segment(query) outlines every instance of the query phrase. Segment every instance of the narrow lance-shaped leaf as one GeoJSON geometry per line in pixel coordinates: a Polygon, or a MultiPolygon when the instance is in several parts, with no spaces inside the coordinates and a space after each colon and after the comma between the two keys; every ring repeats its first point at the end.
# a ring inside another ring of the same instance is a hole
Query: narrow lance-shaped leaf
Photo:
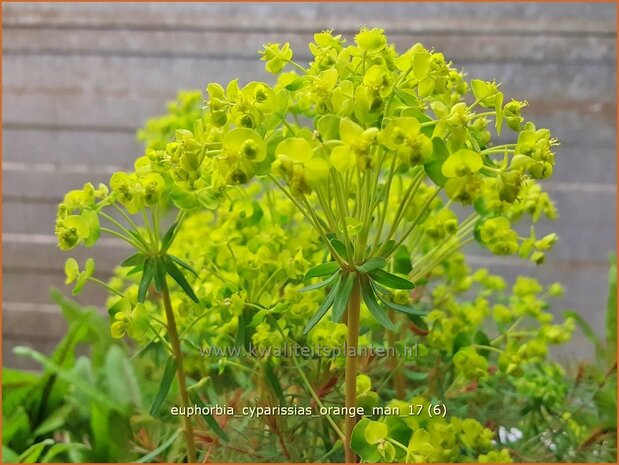
{"type": "Polygon", "coordinates": [[[332,320],[335,322],[340,322],[342,318],[344,313],[354,284],[355,278],[355,273],[349,273],[343,278],[339,289],[335,297],[334,302],[332,313],[332,320]]]}
{"type": "Polygon", "coordinates": [[[178,264],[180,266],[184,268],[188,271],[195,275],[197,277],[198,277],[198,273],[197,272],[193,267],[186,262],[179,258],[175,256],[171,255],[168,254],[168,257],[178,264]]]}
{"type": "Polygon", "coordinates": [[[396,289],[402,289],[409,290],[414,288],[415,284],[408,280],[379,269],[369,272],[370,277],[377,282],[389,288],[396,289]]]}
{"type": "Polygon", "coordinates": [[[133,255],[124,260],[120,265],[123,267],[131,267],[143,264],[146,259],[146,256],[142,253],[137,253],[133,255]]]}
{"type": "MultiPolygon", "coordinates": [[[[387,307],[399,312],[402,312],[411,315],[424,316],[426,313],[423,309],[417,308],[405,305],[398,304],[387,300],[381,294],[381,288],[375,285],[375,283],[371,283],[376,295],[383,304],[387,307]]],[[[387,292],[382,291],[386,294],[387,292]]]]}
{"type": "Polygon", "coordinates": [[[150,410],[150,415],[155,416],[166,397],[170,389],[175,376],[176,370],[176,361],[174,357],[170,356],[167,362],[165,367],[163,376],[160,382],[159,389],[151,405],[150,410]]]}
{"type": "Polygon", "coordinates": [[[346,257],[347,253],[346,246],[343,242],[338,239],[332,239],[330,242],[332,247],[337,253],[341,257],[346,257]]]}
{"type": "Polygon", "coordinates": [[[270,362],[267,360],[264,365],[264,370],[265,378],[268,383],[272,389],[275,393],[279,401],[282,405],[285,404],[284,392],[277,376],[276,375],[270,362]]]}
{"type": "Polygon", "coordinates": [[[338,273],[334,273],[329,277],[327,279],[314,284],[311,284],[300,289],[299,292],[306,292],[308,291],[317,289],[328,286],[330,284],[338,277],[338,273]]]}
{"type": "Polygon", "coordinates": [[[143,303],[145,299],[148,288],[154,276],[154,264],[152,259],[147,259],[144,263],[143,274],[139,285],[138,296],[138,302],[143,303]]]}
{"type": "MultiPolygon", "coordinates": [[[[203,418],[210,428],[224,441],[230,440],[226,433],[222,428],[214,417],[210,414],[202,414],[203,418]]],[[[200,398],[194,391],[190,391],[189,396],[192,403],[201,407],[202,407],[201,411],[204,412],[208,410],[204,408],[205,405],[200,398]]]]}
{"type": "Polygon", "coordinates": [[[199,300],[195,293],[193,289],[186,279],[183,274],[173,261],[169,259],[164,259],[165,268],[167,272],[181,287],[185,292],[194,302],[199,303],[199,300]]]}
{"type": "Polygon", "coordinates": [[[367,273],[384,267],[387,263],[386,259],[382,257],[372,257],[362,264],[356,267],[357,270],[363,273],[367,273]]]}
{"type": "Polygon", "coordinates": [[[155,287],[158,293],[163,291],[166,273],[166,267],[163,258],[158,257],[153,259],[154,267],[154,277],[155,287]]]}
{"type": "Polygon", "coordinates": [[[320,306],[316,313],[312,317],[306,325],[304,329],[303,334],[307,334],[324,316],[329,309],[333,304],[336,295],[341,284],[341,280],[337,279],[335,284],[320,306]]]}
{"type": "Polygon", "coordinates": [[[127,276],[129,276],[142,272],[144,268],[144,263],[141,264],[136,266],[131,269],[127,272],[127,276]]]}
{"type": "Polygon", "coordinates": [[[303,280],[307,280],[316,277],[331,275],[332,274],[339,269],[339,265],[335,262],[326,262],[309,269],[305,276],[303,280]]]}
{"type": "Polygon", "coordinates": [[[361,292],[363,300],[371,313],[381,325],[387,329],[392,331],[394,330],[394,326],[387,316],[386,311],[378,303],[375,298],[374,293],[370,285],[369,281],[367,279],[361,282],[361,292]]]}
{"type": "Polygon", "coordinates": [[[165,441],[159,446],[155,449],[140,458],[135,461],[135,463],[150,463],[163,452],[171,446],[181,432],[180,429],[175,432],[165,441]]]}
{"type": "Polygon", "coordinates": [[[41,455],[47,446],[54,444],[54,440],[48,438],[31,446],[18,457],[17,463],[37,463],[41,455]]]}
{"type": "Polygon", "coordinates": [[[171,244],[171,241],[174,235],[177,224],[176,222],[171,225],[162,238],[161,247],[163,251],[167,251],[167,250],[171,244]]]}

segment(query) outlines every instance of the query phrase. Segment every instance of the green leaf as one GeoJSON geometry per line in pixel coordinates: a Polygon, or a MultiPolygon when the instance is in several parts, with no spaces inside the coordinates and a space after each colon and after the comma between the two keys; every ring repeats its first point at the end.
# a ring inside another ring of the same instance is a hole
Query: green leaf
{"type": "Polygon", "coordinates": [[[441,138],[436,137],[432,139],[433,151],[430,159],[424,163],[424,168],[428,176],[437,186],[444,186],[447,180],[447,179],[442,173],[442,167],[449,154],[448,150],[444,142],[441,138]]]}
{"type": "Polygon", "coordinates": [[[140,390],[134,370],[121,348],[117,344],[110,347],[105,360],[105,367],[107,383],[111,399],[120,405],[132,405],[141,409],[142,401],[141,390],[140,390]]]}
{"type": "Polygon", "coordinates": [[[276,395],[281,405],[285,405],[285,399],[283,390],[278,378],[274,372],[272,364],[267,360],[264,364],[264,372],[265,378],[271,388],[276,395]]]}
{"type": "Polygon", "coordinates": [[[347,253],[346,247],[344,243],[338,239],[333,239],[329,242],[333,248],[337,253],[340,257],[346,257],[347,253]]]}
{"type": "Polygon", "coordinates": [[[375,270],[369,273],[369,274],[372,279],[380,284],[392,289],[403,289],[407,290],[415,288],[415,284],[408,280],[397,276],[387,272],[383,270],[375,270]]]}
{"type": "Polygon", "coordinates": [[[81,376],[72,370],[65,369],[47,357],[36,351],[27,347],[20,346],[13,349],[15,354],[20,355],[27,356],[39,363],[47,370],[58,375],[58,377],[71,384],[78,390],[81,391],[92,399],[96,403],[111,410],[117,411],[122,413],[122,409],[118,404],[114,402],[106,395],[100,391],[81,376]]]}
{"type": "Polygon", "coordinates": [[[72,404],[64,404],[50,414],[41,422],[33,433],[35,438],[60,429],[64,425],[66,420],[72,412],[73,408],[72,404]]]}
{"type": "Polygon", "coordinates": [[[139,265],[144,263],[147,257],[142,253],[137,253],[127,258],[127,259],[121,262],[120,266],[123,267],[131,267],[139,265]]]}
{"type": "Polygon", "coordinates": [[[336,296],[341,283],[340,279],[338,279],[335,284],[322,303],[317,311],[308,322],[303,330],[303,334],[307,334],[324,316],[332,305],[336,296]]]}
{"type": "Polygon", "coordinates": [[[366,281],[361,283],[361,292],[363,300],[368,308],[370,312],[381,325],[387,329],[393,331],[395,328],[393,324],[387,316],[386,312],[377,302],[372,288],[368,279],[366,281]]]}
{"type": "Polygon", "coordinates": [[[70,284],[78,278],[79,272],[79,265],[75,258],[71,257],[66,260],[64,269],[65,271],[66,279],[65,284],[70,284]]]}
{"type": "Polygon", "coordinates": [[[164,264],[165,259],[159,258],[161,257],[156,257],[153,262],[154,264],[154,278],[155,288],[157,292],[162,292],[164,287],[166,272],[166,268],[164,264]]]}
{"type": "Polygon", "coordinates": [[[276,149],[276,155],[279,157],[284,157],[295,162],[302,163],[306,163],[312,158],[313,152],[313,147],[306,139],[296,137],[298,138],[288,138],[279,143],[276,149]]]}
{"type": "Polygon", "coordinates": [[[151,416],[156,417],[159,409],[166,397],[174,380],[176,372],[176,361],[174,357],[170,356],[167,360],[163,375],[160,382],[158,391],[151,405],[149,412],[151,416]]]}
{"type": "Polygon", "coordinates": [[[387,424],[375,421],[370,421],[365,430],[364,435],[366,441],[370,444],[376,444],[380,441],[385,439],[388,433],[388,429],[387,424]]]}
{"type": "Polygon", "coordinates": [[[315,277],[326,276],[332,274],[340,268],[337,262],[327,262],[316,266],[307,271],[305,275],[304,280],[308,280],[315,277]]]}
{"type": "Polygon", "coordinates": [[[352,217],[346,217],[346,224],[348,235],[349,237],[353,237],[360,233],[363,227],[363,225],[361,221],[356,218],[352,217]]]}
{"type": "Polygon", "coordinates": [[[448,178],[462,177],[468,174],[475,173],[481,169],[483,165],[483,160],[480,153],[466,148],[463,148],[451,154],[443,164],[441,170],[442,175],[448,178]]]}
{"type": "Polygon", "coordinates": [[[365,462],[381,462],[381,456],[376,446],[368,443],[365,436],[365,432],[368,426],[372,421],[363,417],[355,426],[353,430],[350,445],[354,452],[365,462]]]}
{"type": "MultiPolygon", "coordinates": [[[[54,460],[58,455],[67,453],[69,454],[70,462],[76,463],[75,456],[81,462],[85,461],[79,457],[84,457],[84,454],[89,450],[84,444],[78,443],[57,443],[52,445],[40,461],[40,463],[46,463],[59,462],[59,460],[54,460]]],[[[4,460],[4,454],[3,459],[5,463],[9,461],[4,460]]]]}
{"type": "Polygon", "coordinates": [[[149,286],[154,276],[155,271],[155,267],[152,259],[148,259],[144,262],[144,266],[141,280],[139,285],[138,294],[138,302],[143,303],[145,299],[149,286]]]}
{"type": "Polygon", "coordinates": [[[172,260],[185,269],[193,274],[197,277],[198,277],[198,273],[197,272],[193,267],[186,262],[175,256],[171,255],[166,255],[172,260]]]}
{"type": "Polygon", "coordinates": [[[384,249],[383,255],[390,255],[393,250],[396,244],[396,241],[392,239],[388,240],[388,241],[381,245],[381,249],[385,248],[384,249]]]}
{"type": "Polygon", "coordinates": [[[398,304],[387,300],[381,295],[381,288],[374,283],[371,283],[376,295],[383,304],[387,307],[399,312],[402,312],[411,315],[422,316],[427,315],[425,311],[421,309],[405,305],[398,304]]]}
{"type": "Polygon", "coordinates": [[[72,295],[78,295],[83,289],[83,288],[87,282],[89,277],[89,274],[85,271],[81,271],[78,276],[77,281],[72,291],[72,295]]]}
{"type": "Polygon", "coordinates": [[[421,80],[425,79],[430,69],[430,61],[431,55],[427,52],[416,52],[413,57],[412,63],[413,73],[416,79],[421,81],[421,80]]]}
{"type": "Polygon", "coordinates": [[[89,277],[94,275],[95,268],[95,263],[94,259],[91,257],[85,261],[85,270],[89,277]]]}
{"type": "Polygon", "coordinates": [[[25,444],[31,434],[30,421],[25,409],[23,405],[18,405],[12,412],[8,412],[6,409],[7,400],[5,396],[3,399],[3,420],[4,424],[2,430],[2,439],[3,443],[9,443],[13,442],[25,444]]]}
{"type": "Polygon", "coordinates": [[[336,116],[331,114],[327,114],[317,119],[316,127],[321,137],[323,142],[331,140],[339,140],[339,136],[340,118],[336,116]]]}
{"type": "Polygon", "coordinates": [[[398,274],[408,275],[413,269],[409,250],[405,245],[400,245],[396,251],[393,257],[393,271],[398,274]]]}
{"type": "Polygon", "coordinates": [[[330,277],[323,281],[313,284],[311,284],[300,289],[299,292],[306,292],[308,291],[317,289],[328,286],[329,284],[333,282],[338,275],[337,271],[336,273],[333,273],[330,277]]]}
{"type": "Polygon", "coordinates": [[[18,454],[8,447],[4,445],[2,445],[2,462],[5,463],[18,463],[19,459],[19,458],[18,454]]]}
{"type": "Polygon", "coordinates": [[[144,268],[144,264],[142,264],[134,267],[130,270],[127,272],[127,276],[130,276],[142,272],[144,268]]]}
{"type": "Polygon", "coordinates": [[[168,259],[164,259],[164,264],[165,268],[170,276],[178,283],[185,292],[195,303],[199,303],[199,300],[190,284],[188,282],[179,268],[175,265],[173,261],[168,259]]]}
{"type": "MultiPolygon", "coordinates": [[[[491,342],[486,333],[479,329],[475,334],[474,339],[475,344],[482,346],[491,346],[491,342]]],[[[479,348],[478,350],[481,355],[487,358],[490,354],[490,349],[479,348]]]]}
{"type": "Polygon", "coordinates": [[[286,89],[293,92],[298,90],[305,86],[309,81],[308,80],[308,76],[302,76],[295,79],[285,86],[286,89]]]}
{"type": "Polygon", "coordinates": [[[413,381],[420,382],[426,380],[428,376],[428,372],[420,372],[409,370],[405,370],[405,376],[409,379],[413,381]]]}
{"type": "Polygon", "coordinates": [[[42,441],[31,446],[25,451],[20,455],[17,461],[19,463],[37,463],[41,455],[46,447],[55,443],[52,439],[46,439],[42,441]]]}
{"type": "Polygon", "coordinates": [[[372,257],[364,262],[361,266],[355,266],[358,271],[363,273],[367,273],[371,271],[383,268],[387,264],[387,260],[382,257],[372,257]]]}
{"type": "Polygon", "coordinates": [[[176,221],[168,229],[164,235],[162,239],[161,246],[162,251],[167,251],[167,250],[171,244],[171,241],[174,235],[175,230],[177,225],[176,221]]]}
{"type": "MultiPolygon", "coordinates": [[[[228,442],[229,438],[226,433],[221,427],[214,417],[209,414],[203,414],[202,416],[205,421],[209,426],[222,440],[228,442]]],[[[189,392],[191,402],[203,408],[200,410],[205,411],[205,405],[200,398],[193,390],[189,392]]]]}
{"type": "Polygon", "coordinates": [[[466,332],[459,332],[455,337],[453,341],[452,348],[452,354],[456,354],[461,348],[469,346],[472,344],[472,339],[470,334],[466,332]]]}
{"type": "MultiPolygon", "coordinates": [[[[170,199],[175,206],[181,210],[187,211],[191,211],[199,208],[200,204],[198,197],[195,191],[186,191],[181,188],[174,186],[172,190],[169,195],[170,199]]],[[[165,251],[169,247],[172,236],[171,235],[168,242],[163,244],[166,246],[162,249],[165,251]]]]}
{"type": "Polygon", "coordinates": [[[370,377],[364,373],[356,375],[356,392],[357,396],[358,396],[371,390],[372,384],[370,377]]]}
{"type": "Polygon", "coordinates": [[[181,430],[177,430],[172,436],[165,441],[158,447],[152,451],[135,461],[137,463],[150,463],[162,453],[170,447],[179,435],[181,432],[181,430]]]}
{"type": "Polygon", "coordinates": [[[342,318],[348,303],[351,294],[355,279],[355,273],[349,273],[344,277],[342,278],[342,282],[340,288],[337,293],[335,297],[334,302],[332,313],[332,320],[335,322],[340,322],[342,318]]]}
{"type": "Polygon", "coordinates": [[[502,134],[501,133],[503,121],[503,105],[504,95],[502,92],[498,92],[495,97],[494,105],[495,105],[496,116],[495,127],[498,135],[502,134]]]}

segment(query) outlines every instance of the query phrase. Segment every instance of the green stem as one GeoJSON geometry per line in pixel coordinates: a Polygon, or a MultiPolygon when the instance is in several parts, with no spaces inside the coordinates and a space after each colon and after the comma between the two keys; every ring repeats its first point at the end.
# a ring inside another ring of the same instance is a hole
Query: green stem
{"type": "Polygon", "coordinates": [[[352,259],[354,250],[351,250],[352,243],[349,236],[348,228],[346,218],[349,212],[348,213],[347,201],[344,195],[343,190],[342,181],[339,174],[335,171],[333,172],[335,196],[337,205],[337,211],[339,212],[342,223],[344,235],[348,257],[352,259]]]}
{"type": "Polygon", "coordinates": [[[422,182],[425,175],[425,171],[421,169],[413,180],[403,196],[397,211],[396,212],[392,225],[387,235],[384,240],[383,247],[390,238],[391,239],[396,232],[401,220],[410,200],[414,197],[422,182]]]}
{"type": "MultiPolygon", "coordinates": [[[[182,351],[174,314],[172,307],[169,290],[167,284],[167,277],[163,282],[162,294],[164,307],[166,315],[168,331],[177,367],[177,377],[182,404],[186,408],[190,407],[190,402],[186,382],[186,377],[184,368],[182,351]]],[[[196,455],[193,428],[190,417],[184,415],[184,433],[186,442],[188,463],[196,463],[196,455]]]]}
{"type": "Polygon", "coordinates": [[[158,250],[160,247],[160,217],[159,204],[158,204],[151,208],[151,216],[154,230],[153,228],[155,243],[155,248],[158,250]]]}
{"type": "MultiPolygon", "coordinates": [[[[389,255],[399,247],[406,239],[417,225],[419,221],[432,201],[437,197],[440,192],[442,188],[437,188],[432,196],[431,195],[424,204],[412,223],[402,236],[399,241],[398,240],[395,245],[391,250],[393,251],[389,255]]],[[[384,257],[388,259],[388,256],[384,257]]]]}
{"type": "Polygon", "coordinates": [[[283,118],[282,122],[286,128],[288,128],[295,136],[296,132],[295,128],[291,126],[289,122],[288,122],[284,119],[283,118]]]}
{"type": "Polygon", "coordinates": [[[335,249],[334,249],[326,235],[322,227],[319,219],[313,210],[306,197],[303,194],[302,199],[308,212],[310,216],[313,220],[315,229],[319,232],[325,244],[336,261],[337,261],[341,268],[344,268],[344,262],[335,249]]]}
{"type": "Polygon", "coordinates": [[[391,188],[392,181],[394,176],[397,157],[393,153],[392,163],[391,163],[386,185],[386,189],[384,203],[382,210],[380,214],[379,220],[370,256],[375,252],[381,237],[388,208],[391,188]]]}
{"type": "Polygon", "coordinates": [[[437,124],[440,121],[438,120],[431,120],[433,121],[428,121],[420,124],[420,128],[432,126],[437,124]]]}
{"type": "MultiPolygon", "coordinates": [[[[103,211],[99,211],[99,214],[105,218],[120,229],[124,233],[125,233],[130,237],[135,237],[131,233],[131,231],[111,216],[103,211]]],[[[148,245],[144,239],[143,239],[139,233],[139,229],[136,227],[134,227],[135,232],[140,239],[140,243],[144,246],[145,249],[148,249],[148,245]]]]}
{"type": "Polygon", "coordinates": [[[141,211],[143,220],[144,222],[144,226],[146,229],[151,242],[151,247],[156,250],[156,243],[153,230],[152,228],[146,212],[144,208],[141,211]]]}
{"type": "MultiPolygon", "coordinates": [[[[356,407],[356,373],[357,363],[356,354],[358,346],[360,315],[360,286],[359,279],[356,277],[348,304],[347,340],[345,357],[346,359],[345,374],[345,405],[347,412],[356,407]],[[351,349],[355,352],[352,354],[348,353],[351,349]]],[[[345,463],[356,463],[356,456],[351,446],[352,433],[358,419],[348,414],[345,418],[345,463]]]]}
{"type": "Polygon", "coordinates": [[[325,216],[329,224],[329,227],[334,231],[332,232],[337,232],[338,230],[337,222],[334,217],[330,203],[327,200],[324,194],[320,188],[316,188],[316,193],[321,207],[325,213],[325,216]]]}
{"type": "Polygon", "coordinates": [[[288,60],[289,65],[290,64],[305,74],[307,74],[307,70],[297,63],[291,60],[288,60]]]}
{"type": "Polygon", "coordinates": [[[502,349],[487,345],[475,344],[472,346],[481,350],[490,350],[494,351],[498,353],[503,353],[504,351],[502,349]]]}
{"type": "Polygon", "coordinates": [[[101,232],[105,232],[106,233],[114,236],[123,240],[142,252],[147,253],[147,251],[143,245],[130,237],[128,237],[121,233],[115,230],[108,228],[104,227],[100,227],[101,232]]]}
{"type": "Polygon", "coordinates": [[[168,244],[168,249],[170,248],[176,238],[176,237],[181,229],[181,226],[186,216],[186,212],[182,209],[177,215],[176,222],[175,220],[176,225],[171,239],[170,240],[168,244]]]}
{"type": "Polygon", "coordinates": [[[139,227],[134,223],[130,216],[126,213],[124,209],[114,202],[112,205],[127,221],[132,228],[136,231],[139,231],[139,227]]]}
{"type": "Polygon", "coordinates": [[[418,267],[414,275],[410,276],[410,279],[414,281],[422,277],[431,271],[443,261],[452,253],[460,249],[465,245],[472,241],[474,238],[470,237],[461,242],[455,244],[458,246],[456,247],[449,248],[436,258],[430,263],[422,267],[418,267]]]}
{"type": "Polygon", "coordinates": [[[106,283],[102,281],[97,278],[91,276],[87,279],[101,286],[110,292],[115,294],[122,298],[127,298],[123,294],[110,286],[106,283]]]}

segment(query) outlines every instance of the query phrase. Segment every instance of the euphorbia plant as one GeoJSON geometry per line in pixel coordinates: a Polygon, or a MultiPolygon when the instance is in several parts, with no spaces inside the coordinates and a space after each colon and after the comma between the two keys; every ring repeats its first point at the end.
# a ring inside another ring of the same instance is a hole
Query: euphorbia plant
{"type": "MultiPolygon", "coordinates": [[[[120,172],[113,175],[110,181],[111,192],[104,184],[96,190],[89,182],[83,189],[68,192],[59,207],[56,229],[60,249],[70,249],[81,243],[87,246],[94,245],[102,232],[121,239],[135,249],[135,253],[122,262],[120,266],[132,268],[130,273],[139,274],[139,289],[135,299],[130,298],[94,277],[94,262],[90,258],[86,263],[85,270],[80,272],[76,259],[68,259],[65,266],[68,284],[75,280],[74,293],[78,293],[87,281],[91,280],[118,294],[121,299],[108,310],[114,322],[111,327],[112,335],[118,337],[129,331],[136,337],[152,330],[152,316],[145,312],[144,301],[152,283],[165,309],[165,320],[160,324],[166,329],[169,340],[168,347],[174,359],[182,405],[187,408],[190,404],[184,368],[183,357],[174,310],[171,304],[168,282],[171,277],[195,302],[199,300],[183,274],[187,272],[196,273],[190,265],[168,252],[179,230],[185,214],[180,211],[175,222],[165,231],[161,232],[160,209],[161,196],[165,189],[165,181],[161,175],[150,170],[142,171],[138,168],[134,174],[120,172]],[[132,216],[141,213],[142,227],[138,226],[132,216]],[[111,215],[112,212],[121,215],[118,219],[111,215]],[[100,219],[109,224],[101,225],[100,219]]],[[[185,432],[188,460],[195,463],[195,448],[191,421],[185,416],[185,432]]]]}
{"type": "MultiPolygon", "coordinates": [[[[539,263],[556,238],[552,235],[539,239],[532,228],[530,237],[520,237],[511,224],[526,212],[536,220],[543,210],[553,215],[552,205],[534,181],[552,175],[555,139],[520,116],[526,101],[505,102],[497,83],[478,80],[467,81],[441,54],[417,44],[399,55],[380,29],[363,28],[355,37],[355,45],[347,46],[342,38],[329,32],[317,33],[309,47],[315,59],[306,68],[293,61],[289,45],[267,44],[261,54],[268,71],[278,76],[275,86],[262,82],[209,84],[207,105],[190,130],[179,128],[167,147],[151,146],[136,163],[136,173],[117,173],[110,181],[111,193],[103,186],[69,193],[60,208],[56,229],[61,248],[93,244],[101,231],[123,239],[138,251],[123,263],[141,275],[140,290],[135,303],[123,298],[115,309],[113,331],[151,329],[148,318],[139,326],[141,304],[152,280],[162,296],[171,348],[176,360],[183,402],[187,404],[181,351],[165,276],[171,276],[192,299],[199,301],[180,268],[194,272],[191,266],[167,252],[188,212],[213,208],[229,189],[248,183],[258,175],[286,195],[321,239],[329,258],[308,271],[305,279],[324,278],[304,289],[327,289],[324,300],[304,327],[307,334],[330,310],[333,321],[347,323],[345,407],[352,409],[356,401],[356,361],[362,301],[375,319],[389,331],[397,330],[393,311],[417,317],[425,313],[412,303],[409,291],[426,283],[434,267],[474,238],[496,255],[519,254],[539,263]],[[179,211],[176,223],[161,235],[160,203],[170,204],[179,211]],[[506,124],[513,133],[513,142],[498,145],[492,142],[506,124]],[[397,256],[413,257],[405,268],[398,265],[397,256]],[[462,219],[456,203],[473,211],[462,219]],[[133,222],[131,214],[142,214],[142,227],[133,222]],[[120,212],[121,219],[105,213],[110,207],[120,212]],[[99,218],[112,225],[99,228],[99,218]]],[[[355,461],[350,442],[356,419],[347,415],[345,427],[345,461],[355,461]]],[[[193,462],[191,423],[186,421],[188,459],[193,462]]],[[[92,278],[92,270],[80,274],[80,283],[92,278]]],[[[187,112],[195,111],[189,98],[187,112]]],[[[176,118],[166,130],[175,128],[176,118]]],[[[73,261],[68,270],[75,274],[73,261]]]]}
{"type": "MultiPolygon", "coordinates": [[[[290,47],[270,44],[262,51],[267,70],[280,75],[272,96],[263,91],[244,102],[220,95],[219,110],[231,115],[240,110],[249,121],[254,134],[263,134],[267,144],[273,146],[275,158],[267,175],[283,190],[319,233],[334,260],[311,269],[305,278],[328,276],[324,281],[307,287],[330,286],[330,292],[306,328],[306,332],[332,308],[334,322],[344,318],[347,324],[346,406],[352,408],[355,402],[355,353],[358,342],[360,305],[363,301],[372,315],[388,330],[395,330],[385,308],[414,315],[423,314],[419,309],[393,302],[394,289],[412,290],[417,284],[385,270],[391,258],[424,221],[434,221],[425,231],[437,238],[436,245],[422,254],[412,272],[419,280],[449,253],[459,248],[472,233],[495,254],[517,253],[519,240],[506,214],[529,180],[549,177],[554,163],[553,140],[547,130],[536,130],[532,123],[523,124],[520,110],[526,102],[513,101],[503,105],[504,96],[495,83],[473,80],[469,87],[463,75],[446,62],[442,54],[428,50],[418,43],[401,55],[387,41],[382,29],[363,29],[355,36],[355,45],[346,47],[343,39],[328,32],[316,34],[309,48],[316,59],[306,69],[292,61],[290,47]],[[288,110],[280,128],[270,129],[268,122],[251,118],[251,110],[270,98],[274,101],[288,99],[288,110]],[[488,120],[492,117],[496,134],[500,134],[504,120],[518,135],[516,142],[494,146],[488,120]],[[477,212],[460,223],[449,205],[475,203],[477,212]],[[281,74],[287,64],[302,72],[281,74]],[[313,118],[312,124],[302,125],[300,118],[313,118]],[[448,202],[437,200],[444,189],[448,202]],[[391,190],[397,187],[400,193],[394,197],[391,190]],[[485,190],[495,195],[483,197],[485,190]]],[[[346,461],[354,461],[350,441],[355,418],[346,418],[346,461]]],[[[524,254],[533,252],[534,237],[524,254]]],[[[541,250],[550,244],[537,244],[541,250]]]]}

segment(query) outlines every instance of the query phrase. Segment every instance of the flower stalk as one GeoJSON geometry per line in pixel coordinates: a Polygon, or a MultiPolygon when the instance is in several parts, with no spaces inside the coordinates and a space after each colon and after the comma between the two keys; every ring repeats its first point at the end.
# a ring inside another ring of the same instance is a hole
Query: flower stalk
{"type": "MultiPolygon", "coordinates": [[[[184,360],[173,309],[171,303],[170,294],[166,279],[164,279],[162,294],[162,298],[166,316],[168,333],[170,337],[171,346],[176,363],[177,380],[178,382],[182,405],[186,409],[191,405],[186,383],[186,376],[184,366],[184,360]]],[[[184,418],[184,433],[187,449],[187,459],[189,463],[196,463],[196,454],[193,428],[190,417],[185,415],[184,418]]]]}
{"type": "MultiPolygon", "coordinates": [[[[357,359],[356,355],[358,347],[359,331],[360,307],[361,299],[359,278],[355,278],[351,295],[348,302],[347,315],[347,331],[346,354],[345,377],[345,406],[347,411],[352,411],[356,406],[356,377],[357,359]]],[[[345,421],[345,463],[356,463],[356,456],[351,446],[352,433],[357,421],[355,416],[347,415],[345,421]]]]}

